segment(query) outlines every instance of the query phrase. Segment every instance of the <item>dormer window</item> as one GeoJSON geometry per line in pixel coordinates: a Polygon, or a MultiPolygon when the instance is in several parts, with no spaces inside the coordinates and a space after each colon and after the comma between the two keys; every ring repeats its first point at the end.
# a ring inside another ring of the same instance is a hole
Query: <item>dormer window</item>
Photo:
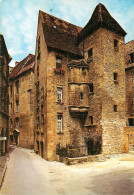
{"type": "Polygon", "coordinates": [[[56,69],[62,68],[61,59],[60,57],[56,56],[56,69]]]}
{"type": "Polygon", "coordinates": [[[134,63],[134,53],[129,54],[130,56],[130,63],[134,63]]]}
{"type": "Polygon", "coordinates": [[[118,51],[118,40],[114,39],[114,50],[117,51],[118,51]]]}

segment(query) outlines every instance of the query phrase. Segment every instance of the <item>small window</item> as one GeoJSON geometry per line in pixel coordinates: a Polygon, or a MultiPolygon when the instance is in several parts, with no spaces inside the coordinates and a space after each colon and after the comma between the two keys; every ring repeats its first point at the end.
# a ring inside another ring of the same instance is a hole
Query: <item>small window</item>
{"type": "Polygon", "coordinates": [[[93,54],[93,48],[92,48],[88,50],[88,58],[92,58],[93,54]]]}
{"type": "Polygon", "coordinates": [[[89,85],[89,92],[91,92],[92,94],[93,90],[93,83],[92,83],[90,84],[89,85]]]}
{"type": "Polygon", "coordinates": [[[114,112],[117,112],[117,105],[114,105],[114,112]]]}
{"type": "Polygon", "coordinates": [[[130,63],[134,63],[134,53],[129,54],[130,56],[130,63]]]}
{"type": "Polygon", "coordinates": [[[61,59],[60,57],[56,56],[56,69],[62,68],[61,59]]]}
{"type": "Polygon", "coordinates": [[[114,49],[117,50],[118,50],[118,40],[114,39],[114,49]]]}
{"type": "Polygon", "coordinates": [[[59,86],[57,88],[57,102],[62,102],[62,88],[63,87],[59,86]]]}
{"type": "Polygon", "coordinates": [[[129,118],[128,121],[128,125],[130,126],[134,126],[134,118],[129,118]]]}
{"type": "Polygon", "coordinates": [[[40,37],[39,35],[38,42],[38,58],[40,54],[40,37]]]}
{"type": "Polygon", "coordinates": [[[11,84],[10,89],[10,94],[12,97],[13,90],[13,86],[11,84]]]}
{"type": "Polygon", "coordinates": [[[62,132],[63,131],[62,124],[62,114],[58,114],[57,117],[57,130],[58,132],[62,132]]]}
{"type": "Polygon", "coordinates": [[[93,124],[93,116],[89,116],[90,124],[93,124]]]}
{"type": "Polygon", "coordinates": [[[19,94],[19,80],[15,82],[16,90],[16,94],[19,94]]]}
{"type": "Polygon", "coordinates": [[[41,117],[41,122],[44,126],[44,114],[42,114],[41,117]]]}
{"type": "Polygon", "coordinates": [[[16,112],[19,112],[19,101],[16,101],[16,112]]]}
{"type": "Polygon", "coordinates": [[[80,100],[83,100],[83,93],[80,93],[80,100]]]}
{"type": "Polygon", "coordinates": [[[19,118],[17,117],[15,118],[16,128],[20,127],[19,126],[19,118]]]}
{"type": "Polygon", "coordinates": [[[114,79],[114,83],[118,83],[117,77],[118,79],[118,73],[113,72],[115,73],[113,75],[114,79]]]}

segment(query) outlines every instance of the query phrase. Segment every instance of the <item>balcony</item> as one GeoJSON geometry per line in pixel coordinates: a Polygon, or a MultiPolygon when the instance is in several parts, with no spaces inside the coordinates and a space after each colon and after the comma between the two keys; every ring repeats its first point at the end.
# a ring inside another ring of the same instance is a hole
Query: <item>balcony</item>
{"type": "Polygon", "coordinates": [[[87,115],[89,108],[89,106],[69,106],[69,110],[71,115],[73,116],[71,117],[79,117],[77,118],[81,117],[85,118],[87,115]]]}

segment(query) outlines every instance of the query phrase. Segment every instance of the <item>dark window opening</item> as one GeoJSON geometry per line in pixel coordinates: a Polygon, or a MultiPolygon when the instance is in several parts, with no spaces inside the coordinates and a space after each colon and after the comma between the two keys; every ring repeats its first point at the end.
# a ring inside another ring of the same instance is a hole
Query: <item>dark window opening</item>
{"type": "Polygon", "coordinates": [[[117,79],[118,75],[117,73],[114,73],[113,77],[114,75],[114,83],[118,83],[117,79]]]}
{"type": "Polygon", "coordinates": [[[93,124],[93,116],[89,116],[90,124],[93,124]]]}
{"type": "Polygon", "coordinates": [[[19,80],[15,82],[16,90],[16,94],[19,94],[19,80]]]}
{"type": "Polygon", "coordinates": [[[128,125],[130,126],[134,126],[134,118],[129,118],[128,121],[128,125]]]}
{"type": "Polygon", "coordinates": [[[114,112],[117,112],[117,105],[114,105],[114,112]]]}
{"type": "Polygon", "coordinates": [[[93,83],[89,84],[89,91],[92,92],[93,92],[93,83]]]}
{"type": "Polygon", "coordinates": [[[117,49],[118,47],[118,40],[114,39],[114,48],[117,49]]]}
{"type": "Polygon", "coordinates": [[[134,53],[129,54],[130,56],[130,63],[134,63],[134,53]]]}
{"type": "Polygon", "coordinates": [[[41,58],[40,57],[40,37],[39,35],[38,42],[38,54],[37,59],[41,58]]]}
{"type": "Polygon", "coordinates": [[[83,100],[83,93],[80,93],[80,100],[83,100]]]}
{"type": "Polygon", "coordinates": [[[12,91],[13,87],[11,84],[10,89],[10,93],[12,97],[12,95],[13,89],[12,91]]]}
{"type": "Polygon", "coordinates": [[[61,59],[60,57],[56,56],[56,69],[62,68],[61,59]]]}
{"type": "Polygon", "coordinates": [[[88,50],[88,58],[92,58],[93,54],[93,48],[92,48],[88,50]]]}

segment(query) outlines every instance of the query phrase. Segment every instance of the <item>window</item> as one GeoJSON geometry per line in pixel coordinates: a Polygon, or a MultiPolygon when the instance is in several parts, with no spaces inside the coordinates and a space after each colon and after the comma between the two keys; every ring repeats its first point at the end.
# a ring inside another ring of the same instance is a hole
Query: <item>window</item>
{"type": "Polygon", "coordinates": [[[44,126],[44,114],[42,114],[41,117],[41,122],[44,126]]]}
{"type": "Polygon", "coordinates": [[[10,104],[11,106],[11,114],[13,111],[12,103],[10,104]]]}
{"type": "Polygon", "coordinates": [[[92,58],[93,54],[93,48],[92,48],[88,50],[88,58],[92,58]]]}
{"type": "Polygon", "coordinates": [[[90,84],[89,85],[89,92],[91,92],[92,94],[93,90],[93,83],[92,83],[90,84]]]}
{"type": "Polygon", "coordinates": [[[41,90],[41,102],[45,101],[44,100],[44,87],[42,87],[41,90]]]}
{"type": "Polygon", "coordinates": [[[80,93],[80,100],[83,100],[83,93],[80,93]]]}
{"type": "Polygon", "coordinates": [[[17,116],[15,120],[16,124],[16,128],[20,127],[19,126],[19,118],[17,116]]]}
{"type": "Polygon", "coordinates": [[[58,114],[57,117],[57,130],[58,132],[62,132],[63,128],[62,130],[62,114],[58,114]]]}
{"type": "Polygon", "coordinates": [[[10,89],[10,93],[11,97],[12,95],[13,89],[12,91],[13,87],[11,84],[10,89]]]}
{"type": "Polygon", "coordinates": [[[134,63],[134,53],[129,54],[130,56],[130,63],[134,63]]]}
{"type": "Polygon", "coordinates": [[[118,50],[118,40],[114,39],[114,49],[117,50],[118,50]]]}
{"type": "Polygon", "coordinates": [[[93,124],[93,116],[89,116],[90,124],[93,124]]]}
{"type": "Polygon", "coordinates": [[[114,112],[117,112],[117,105],[114,105],[114,112]]]}
{"type": "Polygon", "coordinates": [[[129,118],[128,121],[128,125],[130,126],[134,126],[134,118],[129,118]]]}
{"type": "Polygon", "coordinates": [[[19,112],[19,101],[16,101],[16,112],[19,112]]]}
{"type": "Polygon", "coordinates": [[[13,128],[13,123],[11,118],[10,121],[10,127],[13,128]]]}
{"type": "Polygon", "coordinates": [[[16,90],[16,94],[19,94],[19,80],[15,82],[16,90]]]}
{"type": "Polygon", "coordinates": [[[61,68],[62,68],[61,59],[60,57],[56,56],[56,69],[61,68]]]}
{"type": "Polygon", "coordinates": [[[38,54],[37,59],[41,58],[40,57],[40,37],[39,35],[38,42],[38,54]]]}
{"type": "Polygon", "coordinates": [[[62,86],[57,86],[57,102],[62,102],[62,86]]]}
{"type": "Polygon", "coordinates": [[[118,83],[117,79],[118,75],[118,74],[114,72],[113,76],[114,78],[114,83],[118,83]]]}

